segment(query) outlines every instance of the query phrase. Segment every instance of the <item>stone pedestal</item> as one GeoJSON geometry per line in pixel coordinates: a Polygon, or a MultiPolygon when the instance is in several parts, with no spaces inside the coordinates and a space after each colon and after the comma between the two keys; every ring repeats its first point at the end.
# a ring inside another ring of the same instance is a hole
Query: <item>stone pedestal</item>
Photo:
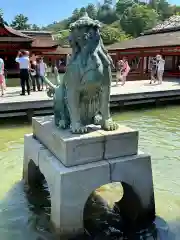
{"type": "Polygon", "coordinates": [[[45,116],[47,117],[33,118],[32,122],[33,128],[33,136],[37,139],[45,146],[67,167],[99,161],[106,159],[111,159],[125,156],[129,156],[137,154],[138,146],[138,132],[131,129],[125,126],[121,126],[118,130],[110,132],[106,132],[102,130],[97,126],[93,125],[89,127],[89,133],[85,134],[73,134],[68,130],[64,130],[58,129],[54,124],[54,120],[52,116],[45,116]]]}
{"type": "MultiPolygon", "coordinates": [[[[151,161],[150,156],[138,152],[138,132],[121,125],[117,131],[109,132],[105,132],[94,126],[90,126],[90,133],[82,135],[74,135],[68,130],[59,130],[54,126],[53,117],[40,117],[38,118],[33,118],[33,134],[25,135],[24,160],[24,180],[29,181],[28,171],[30,159],[34,162],[46,179],[49,188],[51,199],[51,220],[56,231],[63,237],[69,236],[83,232],[83,213],[85,204],[90,194],[95,190],[101,186],[113,182],[118,182],[125,183],[132,188],[139,198],[140,202],[139,211],[143,211],[149,213],[150,209],[154,213],[155,209],[154,202],[153,182],[152,178],[151,161]]],[[[124,202],[128,193],[124,188],[124,202]]]]}

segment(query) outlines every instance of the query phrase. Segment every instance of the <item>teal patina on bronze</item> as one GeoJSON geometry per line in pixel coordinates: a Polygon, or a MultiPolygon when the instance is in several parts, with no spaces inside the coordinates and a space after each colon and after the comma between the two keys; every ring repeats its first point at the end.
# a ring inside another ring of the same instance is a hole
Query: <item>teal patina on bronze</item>
{"type": "Polygon", "coordinates": [[[115,130],[118,128],[118,124],[112,121],[110,117],[109,107],[110,91],[112,77],[111,70],[113,63],[103,44],[100,33],[100,23],[90,18],[85,13],[85,16],[81,18],[70,26],[70,32],[69,41],[72,48],[72,55],[68,63],[65,75],[59,85],[55,86],[46,79],[46,81],[51,87],[48,94],[50,96],[54,95],[54,117],[56,126],[66,129],[70,127],[73,133],[86,133],[88,130],[87,126],[96,122],[98,116],[102,116],[98,119],[102,129],[109,131],[115,130]]]}

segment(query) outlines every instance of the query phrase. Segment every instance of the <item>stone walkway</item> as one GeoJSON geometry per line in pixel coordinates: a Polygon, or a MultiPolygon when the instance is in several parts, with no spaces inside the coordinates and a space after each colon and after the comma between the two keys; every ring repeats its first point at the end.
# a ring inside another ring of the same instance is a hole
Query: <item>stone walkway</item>
{"type": "Polygon", "coordinates": [[[156,83],[150,84],[148,83],[151,81],[147,80],[143,80],[139,81],[129,81],[123,86],[119,85],[117,88],[115,83],[112,84],[111,93],[112,95],[127,94],[140,93],[155,92],[159,91],[176,90],[180,90],[180,80],[167,80],[165,81],[160,85],[156,83]]]}
{"type": "MultiPolygon", "coordinates": [[[[131,81],[127,82],[123,87],[120,83],[119,86],[115,86],[115,83],[112,83],[111,94],[112,95],[125,95],[139,93],[146,93],[173,90],[180,90],[180,80],[169,80],[164,81],[162,85],[154,84],[150,85],[148,80],[143,80],[139,81],[131,81]]],[[[47,91],[37,92],[32,92],[30,96],[26,95],[27,96],[20,96],[20,87],[8,87],[6,93],[3,97],[0,97],[0,104],[3,103],[27,102],[30,102],[50,100],[51,99],[47,97],[46,92],[47,91]]]]}

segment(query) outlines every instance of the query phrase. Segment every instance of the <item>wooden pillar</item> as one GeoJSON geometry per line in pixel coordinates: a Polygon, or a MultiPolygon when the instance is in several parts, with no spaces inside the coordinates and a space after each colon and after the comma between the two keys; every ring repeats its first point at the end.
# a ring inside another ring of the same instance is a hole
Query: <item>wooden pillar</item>
{"type": "Polygon", "coordinates": [[[140,79],[143,79],[144,75],[144,57],[141,57],[140,64],[140,79]]]}
{"type": "Polygon", "coordinates": [[[117,51],[116,54],[116,64],[119,59],[119,51],[117,51]]]}
{"type": "Polygon", "coordinates": [[[149,56],[147,56],[146,61],[146,71],[148,74],[149,70],[149,56]]]}
{"type": "Polygon", "coordinates": [[[176,69],[176,56],[173,56],[172,59],[172,70],[175,71],[176,69]]]}

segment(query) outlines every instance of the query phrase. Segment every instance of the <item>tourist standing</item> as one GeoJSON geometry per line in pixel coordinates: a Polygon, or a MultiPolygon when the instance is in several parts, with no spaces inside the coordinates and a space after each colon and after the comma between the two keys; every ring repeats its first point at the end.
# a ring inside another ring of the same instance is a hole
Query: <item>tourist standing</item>
{"type": "Polygon", "coordinates": [[[157,75],[158,83],[161,84],[162,84],[164,71],[165,61],[162,57],[161,55],[157,55],[156,57],[157,61],[157,75]]]}
{"type": "Polygon", "coordinates": [[[152,58],[150,64],[151,78],[150,83],[151,85],[153,80],[155,84],[156,81],[157,79],[157,62],[156,58],[152,58]]]}
{"type": "Polygon", "coordinates": [[[48,64],[46,71],[47,77],[48,78],[52,77],[51,76],[52,71],[52,67],[51,64],[48,64]]]}
{"type": "Polygon", "coordinates": [[[128,62],[126,58],[124,56],[123,60],[123,64],[122,75],[122,86],[125,84],[126,80],[127,77],[130,70],[130,67],[128,62]]]}
{"type": "Polygon", "coordinates": [[[66,61],[66,68],[69,63],[71,58],[71,54],[67,54],[66,61]]]}
{"type": "Polygon", "coordinates": [[[178,79],[180,79],[180,62],[179,60],[178,67],[178,79]]]}
{"type": "Polygon", "coordinates": [[[4,62],[2,58],[0,58],[0,82],[1,96],[5,95],[4,94],[4,84],[5,80],[4,75],[4,62]]]}
{"type": "Polygon", "coordinates": [[[4,65],[4,79],[3,86],[5,91],[7,87],[6,84],[7,76],[5,68],[5,63],[4,65]]]}
{"type": "Polygon", "coordinates": [[[28,95],[30,95],[30,91],[29,76],[29,65],[30,67],[29,52],[27,51],[23,51],[21,52],[19,51],[17,56],[15,60],[18,64],[19,63],[20,72],[20,76],[21,84],[22,91],[20,95],[25,95],[25,84],[26,86],[28,95]]]}
{"type": "Polygon", "coordinates": [[[116,65],[116,87],[121,79],[122,81],[122,73],[124,65],[124,64],[123,60],[119,60],[116,65]]]}
{"type": "MultiPolygon", "coordinates": [[[[39,72],[41,84],[42,89],[43,91],[44,85],[44,79],[46,75],[46,73],[47,65],[44,63],[43,58],[40,58],[39,67],[39,72]]],[[[46,87],[47,89],[47,86],[46,87]]]]}
{"type": "Polygon", "coordinates": [[[37,76],[36,61],[32,62],[34,61],[30,61],[30,73],[32,81],[32,85],[34,93],[36,91],[36,87],[39,92],[40,90],[39,76],[38,78],[37,76]]]}

